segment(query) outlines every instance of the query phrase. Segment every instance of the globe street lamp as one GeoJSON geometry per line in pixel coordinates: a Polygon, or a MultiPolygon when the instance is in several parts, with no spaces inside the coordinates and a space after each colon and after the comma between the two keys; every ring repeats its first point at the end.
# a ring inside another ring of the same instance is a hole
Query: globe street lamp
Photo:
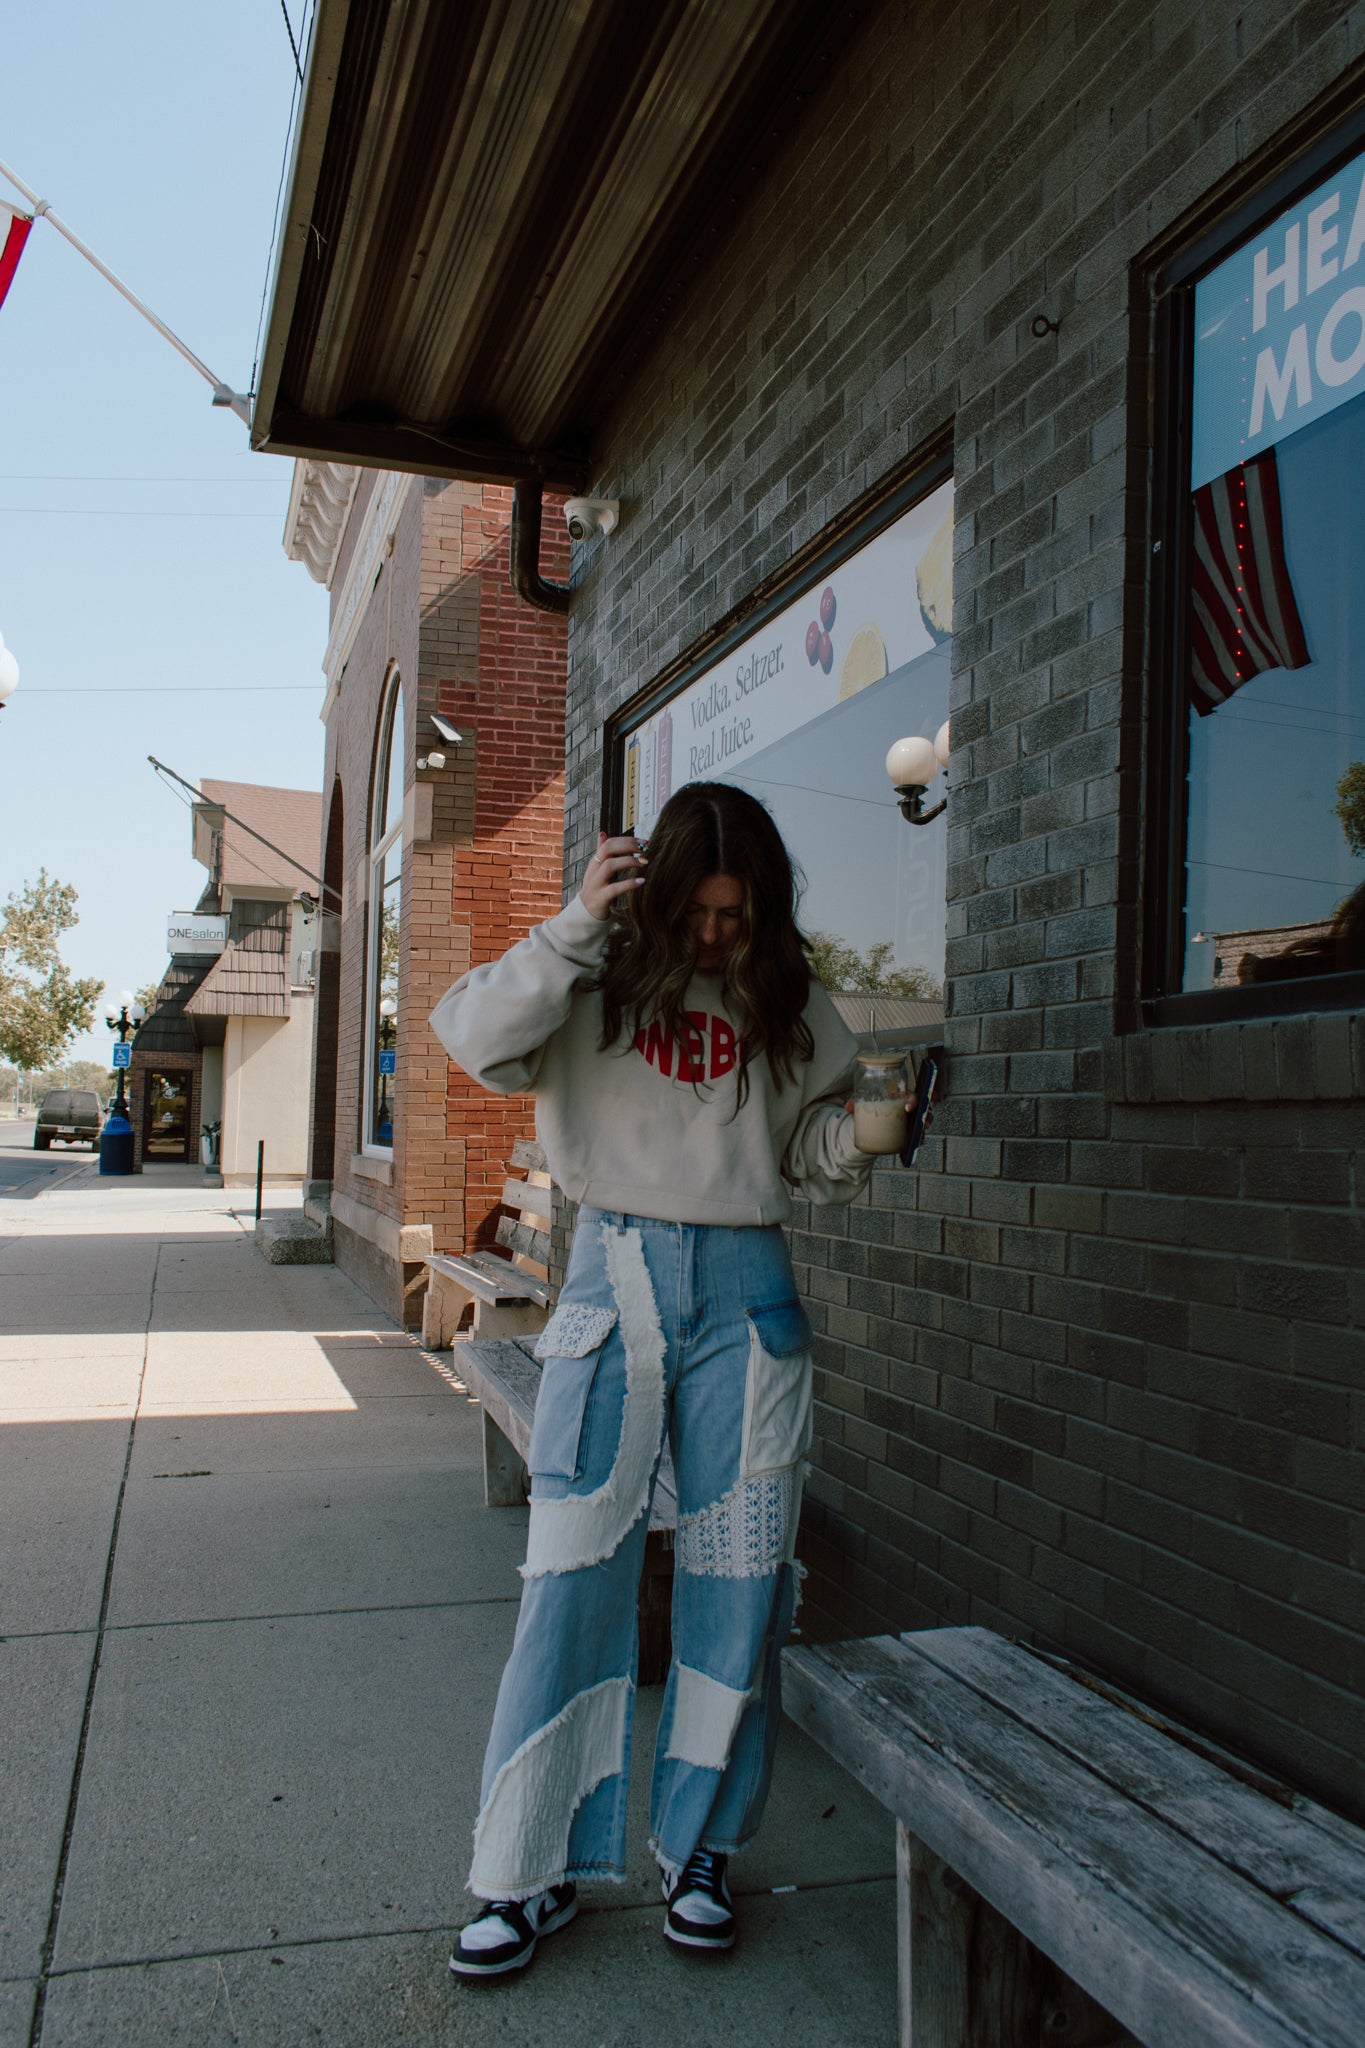
{"type": "Polygon", "coordinates": [[[397,1006],[395,998],[385,997],[379,1005],[380,1027],[380,1061],[381,1094],[376,1119],[376,1142],[391,1145],[393,1136],[392,1117],[387,1094],[389,1074],[395,1066],[392,1049],[396,1028],[395,1022],[397,1006]]]}
{"type": "Polygon", "coordinates": [[[114,1067],[117,1077],[117,1093],[115,1106],[106,1123],[100,1139],[100,1175],[131,1175],[134,1170],[134,1136],[127,1114],[125,1078],[131,1059],[131,1047],[127,1042],[145,1018],[146,1011],[129,990],[123,990],[117,1008],[112,1002],[106,1005],[104,1013],[107,1029],[118,1034],[118,1043],[114,1053],[114,1067]]]}
{"type": "Polygon", "coordinates": [[[20,673],[19,666],[13,654],[6,648],[3,637],[0,635],[0,711],[17,686],[20,673]]]}

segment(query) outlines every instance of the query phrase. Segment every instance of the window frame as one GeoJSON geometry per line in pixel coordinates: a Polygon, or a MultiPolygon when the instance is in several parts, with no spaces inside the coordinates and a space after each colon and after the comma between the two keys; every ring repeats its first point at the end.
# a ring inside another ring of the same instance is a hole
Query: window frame
{"type": "MultiPolygon", "coordinates": [[[[383,817],[395,741],[399,747],[400,775],[403,769],[402,750],[404,743],[402,675],[394,664],[386,677],[381,698],[367,818],[365,970],[362,980],[363,994],[362,1067],[360,1149],[362,1156],[392,1162],[394,1155],[393,1143],[383,1144],[371,1137],[376,1100],[378,1019],[382,985],[380,954],[383,920],[383,871],[391,851],[398,847],[400,870],[400,918],[402,890],[401,872],[405,840],[406,784],[395,824],[384,830],[383,817]]],[[[397,1041],[397,1020],[395,1016],[395,1048],[397,1041]]]]}
{"type": "Polygon", "coordinates": [[[603,727],[604,762],[600,814],[601,828],[613,836],[621,831],[625,810],[625,752],[624,735],[678,697],[690,684],[831,572],[932,491],[954,478],[954,423],[950,421],[915,452],[914,456],[855,506],[834,528],[826,530],[701,638],[609,716],[603,727]]]}
{"type": "Polygon", "coordinates": [[[1152,363],[1149,639],[1145,853],[1139,1015],[1145,1027],[1192,1026],[1295,1013],[1365,1008],[1365,970],[1217,990],[1182,991],[1188,795],[1188,709],[1184,689],[1189,651],[1193,304],[1198,279],[1365,147],[1365,105],[1357,83],[1350,111],[1318,110],[1314,139],[1305,142],[1306,121],[1242,176],[1211,221],[1207,215],[1147,271],[1146,308],[1152,363]]]}

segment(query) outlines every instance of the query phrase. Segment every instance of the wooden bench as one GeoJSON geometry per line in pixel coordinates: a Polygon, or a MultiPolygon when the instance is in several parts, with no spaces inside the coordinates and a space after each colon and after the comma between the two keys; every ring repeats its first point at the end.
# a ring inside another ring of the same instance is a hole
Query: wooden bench
{"type": "MultiPolygon", "coordinates": [[[[532,1354],[532,1340],[466,1338],[455,1344],[452,1364],[483,1410],[485,1501],[490,1506],[525,1504],[530,1484],[526,1463],[542,1368],[532,1354]]],[[[669,1451],[665,1447],[654,1491],[638,1605],[639,1633],[638,1681],[642,1684],[661,1683],[666,1676],[671,1652],[670,1624],[674,1534],[677,1520],[676,1488],[669,1451]]]]}
{"type": "Polygon", "coordinates": [[[428,1284],[423,1303],[422,1344],[427,1349],[444,1349],[452,1343],[471,1308],[475,1335],[502,1338],[539,1330],[544,1324],[553,1298],[548,1276],[552,1206],[551,1184],[542,1149],[534,1141],[522,1140],[514,1144],[511,1165],[521,1173],[510,1174],[503,1184],[502,1201],[505,1212],[497,1225],[497,1241],[507,1255],[489,1249],[466,1254],[443,1254],[427,1257],[428,1284]]]}
{"type": "Polygon", "coordinates": [[[1143,2048],[1360,2048],[1365,2041],[1365,1832],[1099,1679],[979,1628],[955,1628],[784,1651],[786,1709],[897,1816],[901,2048],[1003,2048],[1141,2043],[1143,2048]]]}

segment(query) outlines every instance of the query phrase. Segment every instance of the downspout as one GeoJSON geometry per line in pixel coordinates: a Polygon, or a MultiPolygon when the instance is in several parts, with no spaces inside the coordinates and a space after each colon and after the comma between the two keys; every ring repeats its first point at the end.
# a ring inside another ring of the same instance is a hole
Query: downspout
{"type": "Polygon", "coordinates": [[[542,483],[537,477],[515,482],[510,535],[510,561],[512,581],[518,594],[526,603],[551,612],[566,613],[570,607],[572,591],[570,586],[549,581],[541,576],[539,568],[542,515],[542,483]]]}

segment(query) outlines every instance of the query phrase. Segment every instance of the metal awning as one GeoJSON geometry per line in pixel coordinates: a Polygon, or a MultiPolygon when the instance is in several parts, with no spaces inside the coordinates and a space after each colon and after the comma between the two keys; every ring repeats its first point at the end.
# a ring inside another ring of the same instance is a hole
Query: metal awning
{"type": "Polygon", "coordinates": [[[592,437],[705,257],[717,228],[761,175],[875,0],[648,0],[319,0],[254,411],[252,445],[275,452],[503,483],[539,476],[547,485],[581,489],[592,437]]]}

